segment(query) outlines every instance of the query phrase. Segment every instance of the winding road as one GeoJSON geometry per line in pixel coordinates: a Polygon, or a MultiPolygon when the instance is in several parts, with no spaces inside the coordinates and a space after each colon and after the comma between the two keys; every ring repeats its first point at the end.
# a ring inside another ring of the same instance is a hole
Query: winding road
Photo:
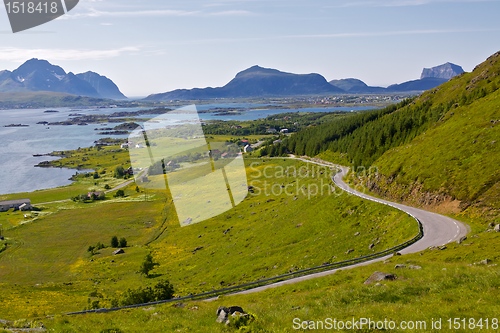
{"type": "MultiPolygon", "coordinates": [[[[349,187],[343,180],[349,170],[349,168],[322,161],[312,160],[302,158],[292,157],[290,158],[327,167],[334,167],[340,170],[331,178],[335,184],[344,191],[361,198],[390,206],[405,212],[419,221],[423,228],[423,236],[419,241],[400,251],[401,254],[407,254],[419,252],[431,247],[438,247],[460,239],[468,234],[468,227],[461,222],[445,216],[420,209],[374,197],[355,190],[349,187]]],[[[237,295],[254,293],[269,289],[278,287],[333,274],[339,270],[343,270],[368,265],[377,262],[383,261],[393,256],[391,255],[350,266],[291,279],[244,291],[231,294],[237,295]]]]}
{"type": "MultiPolygon", "coordinates": [[[[292,155],[289,159],[299,160],[305,162],[327,167],[333,170],[338,170],[332,178],[333,182],[341,189],[353,195],[382,204],[391,206],[408,214],[420,222],[423,230],[423,237],[416,242],[400,251],[401,254],[406,254],[419,252],[431,247],[438,247],[457,240],[465,236],[468,232],[468,228],[460,222],[445,216],[397,203],[373,197],[350,188],[343,180],[344,176],[349,172],[348,168],[324,161],[299,158],[292,155]]],[[[230,296],[254,293],[278,287],[333,274],[339,270],[343,270],[363,266],[369,265],[373,263],[383,261],[393,256],[392,254],[383,257],[344,267],[307,275],[300,277],[274,283],[259,287],[255,287],[244,291],[236,292],[229,291],[222,293],[230,296]]],[[[209,302],[219,298],[211,296],[212,292],[208,292],[203,294],[193,295],[145,304],[137,304],[132,306],[107,309],[89,310],[71,313],[66,315],[76,315],[94,312],[102,312],[117,311],[126,308],[151,306],[152,305],[171,302],[178,302],[182,300],[202,299],[209,302]]]]}

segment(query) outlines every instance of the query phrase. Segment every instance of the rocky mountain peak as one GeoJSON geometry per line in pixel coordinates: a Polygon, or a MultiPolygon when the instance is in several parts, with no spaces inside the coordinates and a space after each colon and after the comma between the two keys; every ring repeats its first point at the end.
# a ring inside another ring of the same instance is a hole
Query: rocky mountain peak
{"type": "Polygon", "coordinates": [[[435,78],[449,80],[454,77],[465,72],[462,67],[449,62],[442,65],[430,68],[424,68],[421,77],[421,79],[431,78],[435,78]]]}

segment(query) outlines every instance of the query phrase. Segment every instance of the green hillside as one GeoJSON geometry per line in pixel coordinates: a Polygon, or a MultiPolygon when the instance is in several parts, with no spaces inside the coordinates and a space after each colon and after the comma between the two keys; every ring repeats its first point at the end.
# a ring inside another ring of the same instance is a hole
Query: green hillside
{"type": "Polygon", "coordinates": [[[428,110],[433,108],[442,109],[438,120],[430,123],[422,134],[411,141],[389,150],[374,162],[380,173],[372,184],[372,189],[386,196],[402,199],[416,204],[435,206],[445,212],[459,212],[467,210],[474,215],[477,213],[487,220],[499,221],[498,215],[500,205],[500,130],[500,53],[497,53],[470,73],[464,75],[419,98],[416,103],[429,103],[428,110]]]}
{"type": "Polygon", "coordinates": [[[493,220],[498,215],[500,192],[500,149],[499,145],[500,133],[500,53],[496,53],[469,73],[464,74],[416,98],[382,110],[359,114],[349,118],[308,129],[288,139],[280,146],[267,147],[263,154],[278,155],[288,150],[296,154],[316,155],[328,151],[344,155],[354,166],[377,167],[380,174],[372,177],[368,183],[370,189],[383,195],[423,205],[440,205],[447,212],[460,212],[472,206],[481,209],[481,214],[493,220]]]}

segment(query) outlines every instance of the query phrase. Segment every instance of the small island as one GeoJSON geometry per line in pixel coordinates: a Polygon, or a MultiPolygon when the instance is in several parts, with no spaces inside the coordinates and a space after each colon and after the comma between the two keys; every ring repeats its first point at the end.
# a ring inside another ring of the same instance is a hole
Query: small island
{"type": "Polygon", "coordinates": [[[29,125],[21,124],[11,124],[7,125],[4,125],[4,127],[29,127],[29,125]]]}

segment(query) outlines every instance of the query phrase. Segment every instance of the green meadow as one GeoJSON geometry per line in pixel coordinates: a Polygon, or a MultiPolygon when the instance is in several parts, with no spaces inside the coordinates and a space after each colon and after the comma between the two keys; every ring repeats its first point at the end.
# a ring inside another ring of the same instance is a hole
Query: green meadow
{"type": "MultiPolygon", "coordinates": [[[[34,320],[95,307],[110,307],[121,299],[127,289],[153,285],[166,278],[174,285],[176,297],[223,288],[316,266],[361,256],[390,248],[414,237],[418,232],[417,224],[412,218],[396,210],[347,195],[334,188],[330,178],[331,170],[288,159],[245,159],[245,165],[251,192],[240,205],[206,221],[181,228],[170,194],[163,189],[142,188],[141,184],[130,183],[125,189],[125,198],[113,198],[114,190],[107,194],[106,200],[84,203],[67,200],[76,193],[81,194],[91,190],[102,190],[105,184],[115,186],[128,180],[112,178],[113,170],[119,165],[126,167],[125,152],[113,147],[101,150],[94,148],[69,153],[59,163],[68,164],[80,154],[85,154],[90,164],[84,167],[95,169],[100,175],[98,179],[81,174],[75,183],[68,187],[20,195],[31,198],[40,211],[30,213],[9,211],[0,215],[8,245],[0,255],[0,286],[2,290],[2,305],[0,309],[0,318],[12,320],[23,318],[34,320]],[[138,273],[142,261],[148,253],[152,253],[155,261],[160,264],[148,278],[138,273]],[[128,245],[123,255],[113,255],[110,240],[114,236],[127,238],[128,245]],[[99,242],[107,246],[93,255],[87,249],[99,242]]],[[[62,322],[55,320],[52,324],[58,325],[62,322]]],[[[11,194],[7,199],[19,196],[11,194]]]]}
{"type": "MultiPolygon", "coordinates": [[[[482,214],[454,216],[470,225],[472,232],[462,244],[451,243],[444,250],[430,249],[417,254],[393,257],[383,262],[353,269],[345,269],[331,275],[248,295],[227,295],[211,301],[176,302],[108,313],[67,316],[68,312],[116,305],[128,289],[151,286],[167,278],[173,285],[176,297],[219,289],[320,265],[358,257],[390,248],[414,237],[419,232],[415,221],[399,211],[345,194],[332,186],[330,176],[333,170],[290,159],[247,157],[244,162],[251,192],[238,207],[200,223],[181,228],[170,194],[161,188],[163,176],[152,176],[153,187],[132,182],[125,187],[125,198],[114,198],[115,189],[108,193],[105,200],[88,203],[74,202],[68,198],[93,190],[103,190],[107,184],[112,188],[131,180],[113,178],[116,166],[129,167],[128,152],[115,146],[100,150],[95,148],[69,152],[58,163],[68,166],[85,157],[88,163],[84,168],[98,170],[99,179],[82,173],[70,187],[6,196],[2,199],[30,197],[42,210],[28,214],[10,211],[0,214],[7,246],[0,254],[0,287],[2,291],[0,318],[10,320],[8,327],[38,327],[42,323],[51,332],[233,332],[238,330],[235,325],[225,326],[215,322],[217,307],[239,305],[257,319],[241,330],[249,332],[283,332],[308,331],[296,325],[324,325],[327,318],[343,321],[366,318],[376,321],[417,322],[425,327],[414,331],[431,332],[471,332],[470,323],[482,325],[485,332],[495,331],[499,310],[497,296],[500,286],[498,265],[500,245],[498,235],[487,226],[482,214]],[[128,244],[123,255],[113,255],[109,246],[112,236],[126,237],[128,244]],[[365,280],[375,271],[396,274],[396,280],[364,285],[365,280]],[[142,261],[149,252],[158,264],[148,278],[138,273],[142,261]],[[86,250],[99,242],[107,246],[93,255],[86,250]],[[441,320],[442,330],[431,330],[432,321],[441,320]]],[[[344,156],[326,152],[320,157],[341,162],[344,156]]],[[[362,332],[379,331],[366,328],[362,332]]],[[[398,333],[406,330],[389,329],[398,333]]]]}
{"type": "MultiPolygon", "coordinates": [[[[210,302],[199,301],[169,304],[109,313],[67,317],[59,316],[43,321],[45,325],[59,332],[101,332],[107,329],[118,329],[122,332],[234,332],[238,329],[216,323],[215,311],[220,306],[240,305],[247,312],[256,314],[257,320],[249,325],[247,332],[304,332],[310,330],[294,329],[294,322],[308,321],[308,325],[317,325],[329,318],[339,321],[358,321],[363,318],[375,321],[390,321],[396,324],[396,329],[384,330],[391,332],[404,332],[409,330],[398,329],[401,323],[425,325],[409,331],[418,332],[498,332],[499,318],[498,292],[500,283],[498,267],[473,264],[483,258],[484,244],[494,243],[490,250],[499,252],[498,243],[491,233],[482,233],[461,245],[453,244],[445,250],[428,250],[418,254],[392,258],[388,261],[354,269],[341,271],[329,276],[248,295],[225,296],[210,302]],[[394,281],[384,281],[379,284],[365,285],[364,281],[375,271],[394,273],[398,278],[394,281]],[[441,330],[432,329],[432,321],[442,321],[441,330]],[[407,268],[413,265],[422,267],[417,270],[407,268]],[[406,265],[406,268],[395,269],[395,265],[406,265]],[[459,323],[456,327],[449,325],[456,325],[456,317],[459,323]]],[[[359,332],[376,332],[381,330],[365,328],[359,332]]]]}

